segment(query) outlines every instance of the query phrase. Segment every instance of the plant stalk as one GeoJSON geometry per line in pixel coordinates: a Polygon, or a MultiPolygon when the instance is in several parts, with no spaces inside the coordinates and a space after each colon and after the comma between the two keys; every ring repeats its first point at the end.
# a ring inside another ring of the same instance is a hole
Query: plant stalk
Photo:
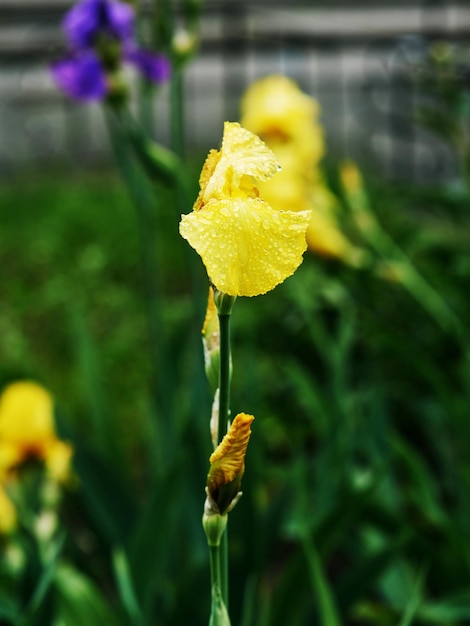
{"type": "MultiPolygon", "coordinates": [[[[220,351],[219,372],[219,403],[218,420],[217,443],[220,443],[227,431],[230,412],[230,363],[231,359],[230,354],[230,313],[228,314],[219,314],[220,351]]],[[[221,540],[219,555],[220,576],[221,584],[220,589],[224,603],[228,608],[228,529],[226,528],[221,540]]]]}

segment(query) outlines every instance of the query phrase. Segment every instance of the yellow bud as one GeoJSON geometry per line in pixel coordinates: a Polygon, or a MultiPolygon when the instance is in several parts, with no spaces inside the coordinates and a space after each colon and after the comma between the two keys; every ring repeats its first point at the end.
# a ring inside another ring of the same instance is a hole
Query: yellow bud
{"type": "Polygon", "coordinates": [[[229,510],[231,505],[235,500],[239,492],[241,481],[245,467],[245,456],[251,432],[250,426],[254,419],[252,415],[241,413],[236,416],[232,423],[228,432],[212,454],[210,458],[211,465],[207,479],[207,493],[211,503],[218,513],[223,514],[229,510]]]}

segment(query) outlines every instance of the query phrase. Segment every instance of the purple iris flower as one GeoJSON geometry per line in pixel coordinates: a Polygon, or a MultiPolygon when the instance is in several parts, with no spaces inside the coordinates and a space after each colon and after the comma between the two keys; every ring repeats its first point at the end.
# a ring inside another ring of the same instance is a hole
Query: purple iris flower
{"type": "Polygon", "coordinates": [[[95,53],[91,50],[82,52],[75,56],[58,61],[51,68],[52,75],[56,83],[66,95],[75,100],[82,101],[87,101],[100,100],[104,98],[107,92],[107,87],[106,76],[101,63],[95,53]]]}
{"type": "Polygon", "coordinates": [[[70,50],[68,58],[59,61],[51,67],[52,75],[57,85],[72,99],[82,101],[102,100],[107,94],[108,90],[107,72],[99,55],[99,48],[95,48],[99,36],[104,35],[121,43],[121,60],[132,64],[150,81],[160,83],[169,78],[171,69],[170,62],[166,57],[138,48],[133,39],[134,15],[132,7],[118,0],[80,0],[66,15],[63,21],[63,27],[68,39],[70,50]]]}
{"type": "Polygon", "coordinates": [[[131,6],[117,0],[82,0],[69,10],[64,19],[62,25],[71,47],[75,49],[82,49],[92,47],[97,34],[107,34],[114,38],[124,42],[132,38],[134,22],[134,12],[131,6]]]}

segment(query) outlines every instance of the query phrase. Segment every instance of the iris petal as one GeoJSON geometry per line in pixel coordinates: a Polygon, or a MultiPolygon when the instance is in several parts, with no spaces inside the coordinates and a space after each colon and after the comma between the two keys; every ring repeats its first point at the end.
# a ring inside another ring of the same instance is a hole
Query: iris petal
{"type": "Polygon", "coordinates": [[[67,13],[62,24],[70,46],[75,49],[83,49],[91,47],[97,34],[102,33],[107,33],[122,41],[132,38],[134,15],[132,7],[126,3],[115,0],[83,0],[72,7],[67,13]]]}
{"type": "Polygon", "coordinates": [[[78,101],[85,101],[102,100],[106,94],[107,88],[106,77],[102,66],[96,55],[92,52],[85,52],[78,56],[75,56],[58,61],[51,68],[53,79],[63,92],[71,98],[78,101]]]}
{"type": "Polygon", "coordinates": [[[153,53],[147,50],[133,47],[126,50],[124,56],[125,60],[137,67],[137,68],[146,79],[158,84],[169,79],[171,72],[171,66],[169,60],[163,55],[153,53]]]}

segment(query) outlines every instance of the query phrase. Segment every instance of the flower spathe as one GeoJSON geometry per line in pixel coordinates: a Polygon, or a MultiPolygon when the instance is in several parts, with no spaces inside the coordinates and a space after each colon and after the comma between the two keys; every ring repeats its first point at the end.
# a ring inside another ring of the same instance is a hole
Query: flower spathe
{"type": "Polygon", "coordinates": [[[225,122],[221,151],[211,150],[203,167],[200,178],[200,191],[192,213],[181,216],[180,233],[200,255],[206,267],[211,282],[219,291],[232,296],[254,296],[268,292],[293,274],[302,261],[302,256],[306,249],[306,231],[310,218],[310,211],[277,211],[259,197],[258,182],[270,179],[279,170],[279,164],[274,154],[259,138],[236,123],[225,122]]]}

